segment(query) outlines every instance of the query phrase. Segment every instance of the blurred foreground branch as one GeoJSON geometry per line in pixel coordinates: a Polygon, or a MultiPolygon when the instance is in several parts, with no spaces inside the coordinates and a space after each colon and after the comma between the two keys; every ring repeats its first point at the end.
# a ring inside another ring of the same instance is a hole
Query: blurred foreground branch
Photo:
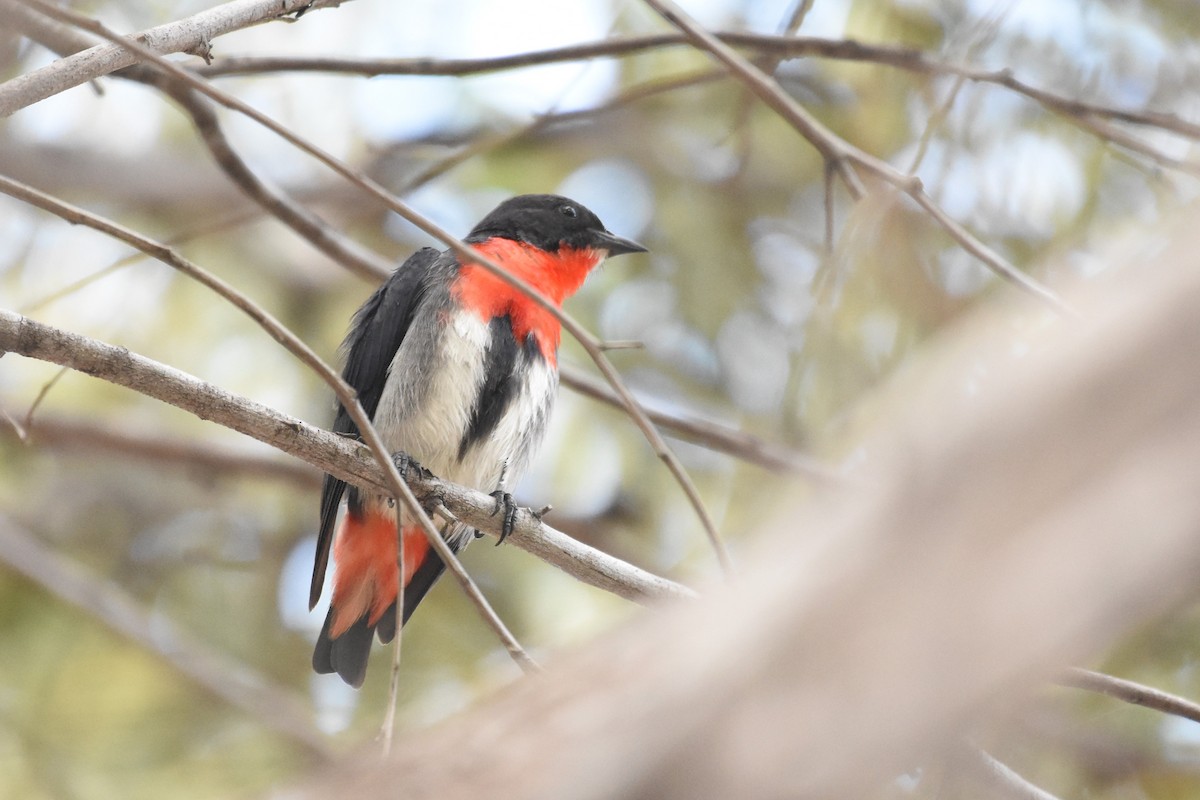
{"type": "Polygon", "coordinates": [[[519,682],[492,702],[401,741],[389,762],[361,759],[295,791],[297,799],[377,796],[550,798],[855,797],[956,745],[965,726],[991,712],[1010,713],[1032,687],[1190,595],[1200,563],[1200,502],[1193,469],[1200,442],[1200,372],[1195,369],[1195,342],[1200,340],[1200,227],[1193,218],[1171,232],[1150,266],[1128,269],[1070,297],[1082,320],[1055,319],[1028,304],[990,309],[969,321],[888,389],[857,488],[826,493],[814,503],[785,502],[733,585],[714,587],[697,602],[664,608],[552,664],[548,674],[519,682]],[[1008,334],[1013,311],[1045,322],[1019,357],[1008,334]],[[964,375],[978,375],[986,364],[986,385],[977,393],[963,392],[964,375]]]}

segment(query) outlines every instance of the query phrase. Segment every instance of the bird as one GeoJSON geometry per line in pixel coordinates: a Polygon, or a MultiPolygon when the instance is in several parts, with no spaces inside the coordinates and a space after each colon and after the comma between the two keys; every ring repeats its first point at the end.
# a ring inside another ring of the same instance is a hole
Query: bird
{"type": "MultiPolygon", "coordinates": [[[[488,492],[512,505],[503,485],[518,482],[542,441],[557,393],[560,322],[549,310],[478,263],[464,262],[452,248],[442,251],[426,247],[406,259],[355,313],[343,344],[344,376],[389,450],[448,481],[488,492]]],[[[334,566],[330,606],[314,649],[312,664],[317,674],[335,673],[356,689],[362,685],[373,640],[389,643],[397,632],[396,599],[403,590],[403,625],[446,567],[418,525],[387,495],[365,490],[325,474],[320,501],[320,522],[309,601],[310,610],[319,602],[332,550],[334,566]],[[399,575],[398,556],[403,546],[404,575],[399,575]],[[343,496],[347,510],[338,521],[343,496]]],[[[609,232],[595,213],[576,201],[555,194],[526,194],[503,201],[472,229],[464,241],[508,272],[525,280],[557,307],[578,290],[591,271],[608,257],[647,251],[641,244],[609,232]]],[[[456,554],[475,536],[464,524],[434,517],[444,540],[456,554]]],[[[361,439],[359,429],[340,400],[335,406],[333,432],[361,439]]]]}

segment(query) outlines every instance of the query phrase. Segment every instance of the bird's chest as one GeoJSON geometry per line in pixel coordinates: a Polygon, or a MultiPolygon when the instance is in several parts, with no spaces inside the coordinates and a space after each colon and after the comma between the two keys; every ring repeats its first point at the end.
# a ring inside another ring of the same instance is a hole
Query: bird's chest
{"type": "Polygon", "coordinates": [[[376,424],[390,449],[405,451],[441,478],[491,491],[506,463],[513,481],[523,472],[534,447],[540,441],[557,388],[557,371],[533,348],[518,347],[510,329],[460,308],[442,311],[438,336],[422,348],[406,339],[393,360],[386,388],[376,414],[376,424]]]}

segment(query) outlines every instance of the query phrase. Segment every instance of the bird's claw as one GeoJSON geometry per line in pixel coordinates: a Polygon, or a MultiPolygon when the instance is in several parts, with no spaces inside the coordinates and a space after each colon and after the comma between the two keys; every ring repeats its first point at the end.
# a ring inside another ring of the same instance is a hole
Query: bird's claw
{"type": "Polygon", "coordinates": [[[418,477],[427,478],[432,477],[432,473],[404,451],[397,451],[392,454],[392,460],[402,478],[406,483],[413,474],[418,477]]]}
{"type": "Polygon", "coordinates": [[[489,495],[495,500],[495,506],[492,512],[492,517],[504,510],[504,514],[499,538],[497,542],[497,546],[502,543],[513,530],[515,525],[518,508],[511,495],[500,487],[489,495]]]}

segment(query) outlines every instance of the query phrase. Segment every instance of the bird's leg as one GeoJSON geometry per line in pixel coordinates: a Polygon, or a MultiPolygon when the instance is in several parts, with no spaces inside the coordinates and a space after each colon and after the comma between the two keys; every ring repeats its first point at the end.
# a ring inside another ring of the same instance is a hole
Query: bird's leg
{"type": "Polygon", "coordinates": [[[514,529],[518,507],[515,503],[512,496],[506,489],[505,485],[508,468],[507,461],[502,466],[496,489],[490,495],[495,501],[495,506],[492,512],[493,517],[503,509],[504,513],[501,530],[497,545],[501,544],[514,529]]]}

